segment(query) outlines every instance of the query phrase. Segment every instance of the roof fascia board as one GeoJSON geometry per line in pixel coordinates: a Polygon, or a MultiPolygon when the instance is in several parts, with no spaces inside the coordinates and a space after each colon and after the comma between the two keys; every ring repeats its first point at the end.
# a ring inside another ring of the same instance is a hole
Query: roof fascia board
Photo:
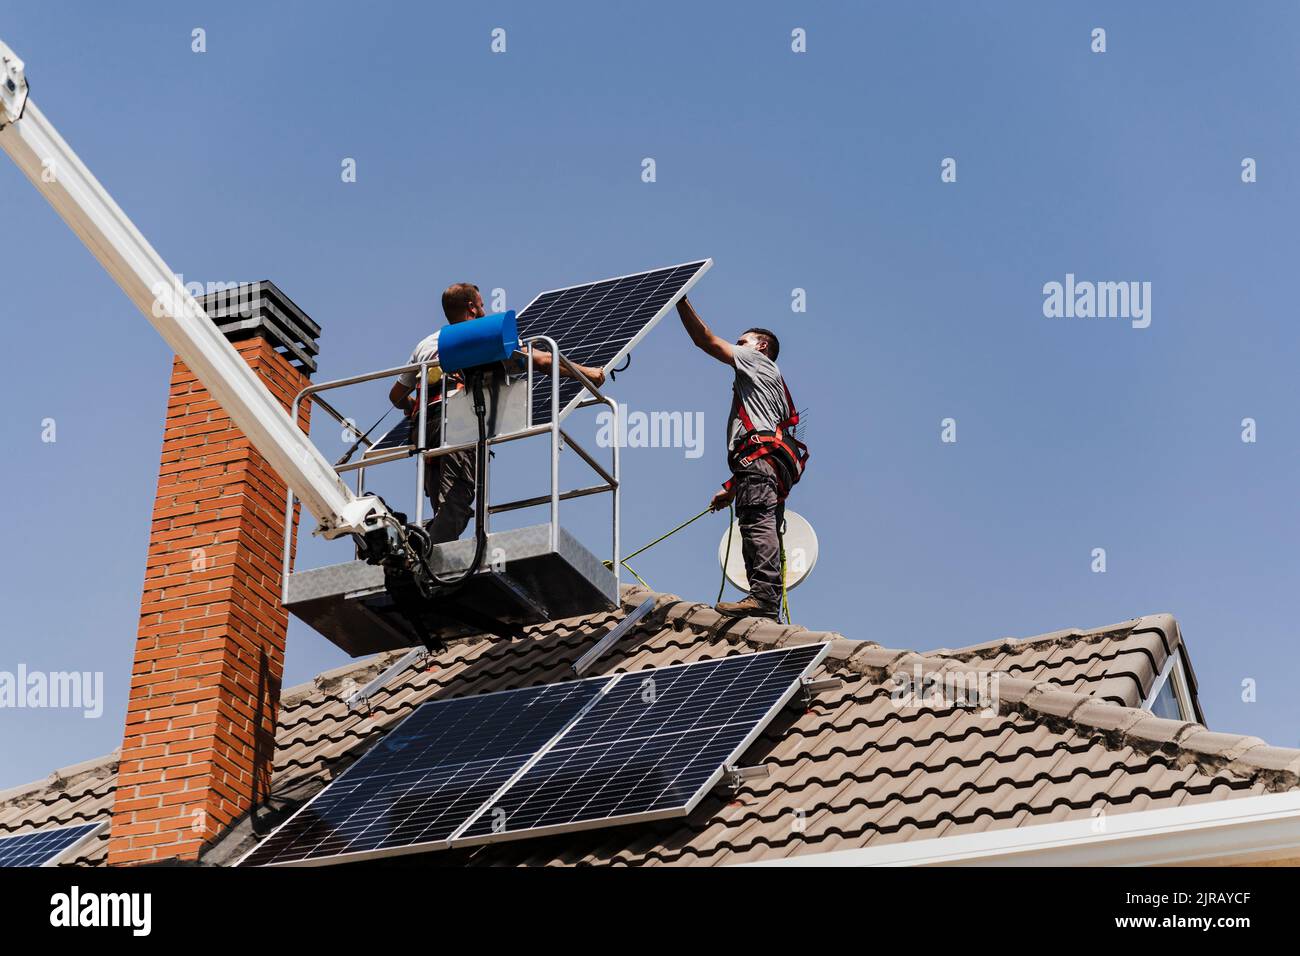
{"type": "Polygon", "coordinates": [[[1007,866],[1030,865],[1088,866],[1219,865],[1300,858],[1300,790],[1165,809],[1113,814],[1099,817],[949,837],[939,837],[873,848],[804,854],[788,858],[758,861],[750,865],[862,866],[1007,866]]]}

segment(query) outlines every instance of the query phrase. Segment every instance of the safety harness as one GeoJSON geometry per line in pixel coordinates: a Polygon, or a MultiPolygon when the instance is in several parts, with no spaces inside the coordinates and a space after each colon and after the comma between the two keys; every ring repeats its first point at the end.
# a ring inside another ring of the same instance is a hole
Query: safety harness
{"type": "MultiPolygon", "coordinates": [[[[741,400],[739,390],[733,387],[732,415],[738,417],[745,431],[740,443],[729,454],[728,460],[733,473],[761,458],[768,458],[775,474],[780,499],[784,502],[792,487],[799,481],[810,456],[807,446],[796,438],[794,432],[799,423],[799,416],[788,386],[782,379],[789,415],[778,423],[774,432],[756,429],[741,400]]],[[[735,474],[722,485],[728,491],[732,490],[735,480],[735,474]]]]}

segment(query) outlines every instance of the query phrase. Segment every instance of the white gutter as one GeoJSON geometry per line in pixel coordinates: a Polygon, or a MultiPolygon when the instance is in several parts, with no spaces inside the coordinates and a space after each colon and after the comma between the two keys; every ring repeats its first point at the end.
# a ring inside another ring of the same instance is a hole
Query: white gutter
{"type": "Polygon", "coordinates": [[[838,866],[1096,866],[1227,865],[1300,858],[1300,790],[1286,793],[1218,800],[1196,805],[1128,813],[1111,813],[1085,819],[913,841],[884,846],[819,853],[807,853],[783,859],[770,859],[749,865],[838,866]]]}

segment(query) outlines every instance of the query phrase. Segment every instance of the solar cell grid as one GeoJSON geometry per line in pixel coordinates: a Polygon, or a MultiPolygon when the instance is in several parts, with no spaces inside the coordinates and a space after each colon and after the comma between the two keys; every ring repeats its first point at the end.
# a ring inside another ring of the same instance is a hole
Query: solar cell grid
{"type": "Polygon", "coordinates": [[[351,855],[445,841],[454,830],[598,693],[604,681],[594,680],[434,702],[419,709],[289,820],[244,861],[251,865],[281,864],[332,856],[351,855]]]}
{"type": "Polygon", "coordinates": [[[377,440],[366,450],[365,455],[373,455],[386,451],[390,451],[411,444],[414,432],[414,419],[404,417],[377,440]]]}
{"type": "Polygon", "coordinates": [[[51,862],[104,825],[101,823],[87,823],[0,838],[0,867],[39,867],[51,862]]]}
{"type": "Polygon", "coordinates": [[[534,835],[548,830],[617,823],[620,818],[652,819],[658,816],[688,813],[698,799],[720,778],[724,765],[739,755],[796,688],[798,679],[822,653],[821,644],[784,652],[739,655],[702,666],[682,666],[625,675],[577,723],[496,802],[499,810],[486,812],[458,837],[502,837],[525,832],[534,835]]]}
{"type": "MultiPolygon", "coordinates": [[[[608,373],[711,265],[711,259],[688,263],[541,293],[518,314],[517,321],[521,341],[533,335],[546,335],[555,340],[563,356],[578,364],[601,367],[608,373]]],[[[535,374],[532,399],[533,424],[545,424],[551,420],[551,387],[549,375],[535,374]]],[[[404,418],[365,452],[372,455],[404,446],[412,442],[413,424],[404,418]]],[[[562,418],[585,391],[579,383],[565,377],[560,383],[560,406],[562,418]]]]}
{"type": "Polygon", "coordinates": [[[685,814],[718,782],[726,766],[746,749],[826,653],[827,645],[817,644],[466,698],[427,702],[240,862],[254,865],[340,862],[364,856],[381,856],[685,814]]]}
{"type": "MultiPolygon", "coordinates": [[[[607,372],[618,364],[627,353],[712,264],[708,259],[543,293],[517,315],[521,340],[533,335],[547,335],[554,339],[563,355],[576,363],[601,367],[607,372]]],[[[533,424],[550,422],[550,384],[548,379],[534,381],[533,424]]],[[[581,385],[566,378],[560,382],[560,406],[562,418],[584,391],[581,385]]]]}

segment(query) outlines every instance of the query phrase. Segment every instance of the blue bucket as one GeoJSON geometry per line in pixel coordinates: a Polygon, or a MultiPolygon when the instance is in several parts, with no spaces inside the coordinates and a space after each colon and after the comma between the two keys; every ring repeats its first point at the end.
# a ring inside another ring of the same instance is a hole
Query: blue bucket
{"type": "Polygon", "coordinates": [[[449,325],[439,333],[438,345],[439,360],[443,372],[454,372],[467,368],[499,362],[509,358],[520,348],[515,311],[511,310],[449,325]]]}

